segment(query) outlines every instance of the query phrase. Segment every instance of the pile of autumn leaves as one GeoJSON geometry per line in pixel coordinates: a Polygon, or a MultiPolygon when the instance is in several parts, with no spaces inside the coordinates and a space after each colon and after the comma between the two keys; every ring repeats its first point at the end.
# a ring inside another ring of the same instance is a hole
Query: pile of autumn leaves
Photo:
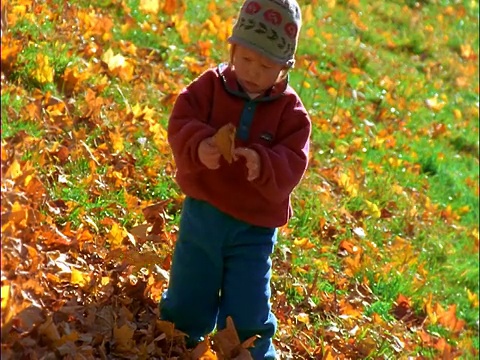
{"type": "Polygon", "coordinates": [[[236,356],[240,359],[250,359],[249,353],[244,349],[253,343],[254,337],[241,345],[236,333],[233,322],[229,321],[228,327],[212,337],[216,352],[212,351],[210,342],[205,341],[190,352],[185,349],[184,334],[174,328],[173,324],[159,320],[157,300],[169,275],[157,265],[163,261],[154,251],[143,251],[130,242],[138,238],[139,244],[155,237],[161,237],[163,230],[163,213],[166,202],[144,208],[145,217],[150,223],[131,230],[135,237],[125,240],[117,250],[109,251],[103,245],[97,246],[101,239],[84,228],[73,230],[68,227],[60,228],[55,225],[53,215],[59,211],[62,203],[49,201],[44,187],[32,168],[23,168],[9,156],[10,148],[2,147],[2,168],[6,169],[2,197],[2,359],[106,359],[110,358],[141,359],[228,359],[236,356]],[[41,211],[42,204],[47,206],[48,212],[41,211]]]}

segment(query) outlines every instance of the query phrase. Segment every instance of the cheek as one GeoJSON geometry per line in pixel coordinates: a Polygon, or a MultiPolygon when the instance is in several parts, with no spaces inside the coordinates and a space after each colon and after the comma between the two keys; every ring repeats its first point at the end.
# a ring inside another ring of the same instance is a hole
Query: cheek
{"type": "Polygon", "coordinates": [[[272,84],[276,82],[278,78],[278,74],[275,70],[274,72],[269,71],[264,74],[263,79],[264,79],[266,83],[268,83],[272,84]]]}

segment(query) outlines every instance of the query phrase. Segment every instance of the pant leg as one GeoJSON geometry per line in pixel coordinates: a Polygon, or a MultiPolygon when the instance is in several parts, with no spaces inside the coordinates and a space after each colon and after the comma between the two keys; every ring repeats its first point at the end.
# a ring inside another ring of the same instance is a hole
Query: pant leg
{"type": "Polygon", "coordinates": [[[228,246],[224,248],[224,275],[218,321],[217,326],[221,329],[225,327],[225,320],[227,316],[231,316],[233,320],[241,341],[245,340],[256,334],[262,337],[256,340],[254,348],[249,349],[254,360],[265,359],[275,359],[276,357],[272,339],[276,330],[276,319],[271,311],[270,298],[271,259],[270,259],[276,239],[276,230],[272,229],[249,226],[235,235],[228,246]]]}
{"type": "Polygon", "coordinates": [[[187,345],[192,347],[214,329],[217,317],[223,266],[221,254],[221,242],[216,240],[222,235],[217,233],[220,227],[214,225],[215,220],[201,202],[186,198],[182,212],[179,231],[173,256],[168,289],[163,295],[160,304],[160,318],[174,323],[177,328],[189,335],[187,345]]]}

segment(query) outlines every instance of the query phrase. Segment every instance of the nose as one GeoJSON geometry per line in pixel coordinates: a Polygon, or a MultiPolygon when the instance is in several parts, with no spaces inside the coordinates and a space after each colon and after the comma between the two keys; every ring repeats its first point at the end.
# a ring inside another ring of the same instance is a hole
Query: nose
{"type": "Polygon", "coordinates": [[[249,66],[249,70],[248,75],[249,73],[249,79],[252,81],[257,81],[260,74],[260,67],[256,64],[254,64],[254,63],[249,66]]]}

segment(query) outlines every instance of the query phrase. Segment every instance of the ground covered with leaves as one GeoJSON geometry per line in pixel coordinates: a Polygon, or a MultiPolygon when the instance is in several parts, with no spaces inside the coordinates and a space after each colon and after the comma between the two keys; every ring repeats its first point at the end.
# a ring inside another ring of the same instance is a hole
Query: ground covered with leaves
{"type": "MultiPolygon", "coordinates": [[[[168,282],[168,273],[183,198],[173,179],[175,169],[166,138],[167,116],[180,89],[204,70],[227,58],[225,43],[240,1],[104,0],[94,4],[86,2],[16,0],[2,2],[2,137],[1,160],[2,182],[2,288],[2,359],[246,359],[254,338],[240,344],[232,323],[190,352],[185,350],[183,335],[169,323],[158,320],[158,301],[168,282]]],[[[478,30],[478,3],[467,1],[376,2],[331,0],[323,2],[301,2],[305,20],[296,67],[290,77],[310,112],[314,123],[310,169],[293,199],[297,215],[280,232],[280,241],[274,255],[273,308],[280,324],[275,342],[282,359],[403,359],[412,358],[473,359],[478,357],[478,30]]]]}

